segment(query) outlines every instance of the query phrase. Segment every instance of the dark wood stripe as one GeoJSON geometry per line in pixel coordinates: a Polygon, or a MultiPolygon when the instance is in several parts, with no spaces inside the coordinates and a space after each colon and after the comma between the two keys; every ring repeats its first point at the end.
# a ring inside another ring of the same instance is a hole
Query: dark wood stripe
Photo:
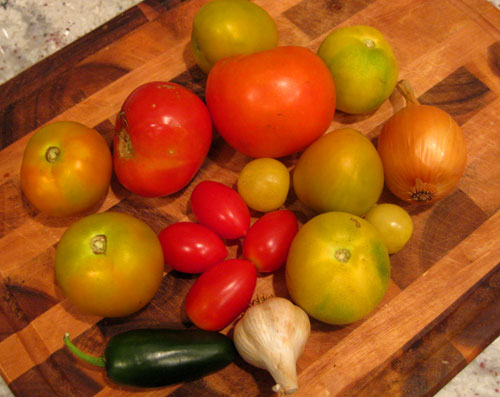
{"type": "Polygon", "coordinates": [[[500,77],[500,41],[497,41],[489,46],[488,49],[488,62],[493,73],[500,77]]]}
{"type": "Polygon", "coordinates": [[[206,86],[207,76],[198,66],[194,66],[177,76],[173,79],[171,81],[181,85],[193,92],[198,96],[205,102],[205,90],[206,86]]]}
{"type": "Polygon", "coordinates": [[[313,39],[330,30],[350,17],[363,9],[368,5],[374,2],[374,0],[304,0],[283,13],[284,17],[285,16],[312,39],[313,39]]]}
{"type": "Polygon", "coordinates": [[[370,379],[366,382],[351,389],[345,396],[380,396],[384,395],[419,396],[432,396],[465,367],[471,358],[465,358],[457,347],[457,343],[467,347],[484,348],[495,339],[500,331],[500,266],[496,271],[478,285],[463,301],[458,303],[451,313],[421,339],[404,350],[401,354],[374,379],[370,379]]]}
{"type": "Polygon", "coordinates": [[[12,334],[21,330],[37,317],[58,303],[59,300],[36,288],[30,284],[30,275],[47,271],[53,271],[53,249],[52,247],[23,265],[23,271],[27,274],[23,277],[8,277],[0,282],[0,330],[3,329],[0,333],[0,342],[12,334]]]}
{"type": "MultiPolygon", "coordinates": [[[[95,395],[104,387],[91,377],[81,368],[92,368],[89,364],[84,363],[73,356],[66,348],[62,348],[54,353],[44,362],[30,369],[23,374],[8,385],[13,393],[17,396],[56,397],[86,397],[95,395]]],[[[98,372],[103,370],[96,367],[91,369],[98,372]]],[[[83,338],[85,334],[83,334],[76,340],[78,341],[83,338]]],[[[80,348],[82,346],[76,342],[80,348]]]]}
{"type": "Polygon", "coordinates": [[[413,282],[482,224],[487,219],[487,215],[462,191],[457,189],[448,196],[430,206],[422,205],[409,206],[396,200],[390,200],[389,194],[379,201],[384,202],[393,202],[406,208],[414,220],[414,232],[404,250],[391,256],[391,278],[402,290],[413,282]]]}
{"type": "Polygon", "coordinates": [[[84,64],[64,73],[57,78],[17,101],[12,103],[0,110],[0,127],[2,131],[0,147],[3,148],[19,139],[27,133],[35,129],[42,124],[50,120],[65,110],[70,108],[83,100],[89,95],[104,87],[128,72],[128,71],[112,65],[100,64],[84,64]]]}
{"type": "Polygon", "coordinates": [[[463,124],[495,99],[496,95],[480,80],[464,66],[458,69],[419,97],[420,103],[438,107],[452,115],[459,125],[463,124]]]}
{"type": "Polygon", "coordinates": [[[145,0],[142,2],[155,10],[159,12],[172,9],[173,8],[184,2],[186,2],[189,0],[145,0]]]}

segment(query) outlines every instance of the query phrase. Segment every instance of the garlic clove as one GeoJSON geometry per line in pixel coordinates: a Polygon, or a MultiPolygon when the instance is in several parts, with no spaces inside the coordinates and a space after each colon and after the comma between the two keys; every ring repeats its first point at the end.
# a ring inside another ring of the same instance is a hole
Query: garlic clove
{"type": "Polygon", "coordinates": [[[281,391],[287,394],[293,393],[298,390],[298,385],[296,369],[296,361],[303,351],[310,333],[310,323],[307,315],[301,308],[284,298],[272,297],[262,302],[250,307],[236,325],[234,332],[234,341],[236,348],[243,359],[250,364],[256,367],[268,370],[273,378],[277,383],[273,388],[274,391],[281,391]]]}

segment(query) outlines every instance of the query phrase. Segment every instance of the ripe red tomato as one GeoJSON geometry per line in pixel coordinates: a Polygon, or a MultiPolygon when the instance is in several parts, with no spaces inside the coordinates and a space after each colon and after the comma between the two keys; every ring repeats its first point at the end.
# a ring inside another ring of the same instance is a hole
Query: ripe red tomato
{"type": "Polygon", "coordinates": [[[48,124],[41,128],[32,136],[25,149],[21,167],[21,187],[28,200],[39,210],[51,216],[66,216],[75,215],[88,210],[97,204],[107,193],[112,174],[112,159],[110,150],[104,138],[95,130],[78,123],[70,121],[62,121],[48,124]]]}
{"type": "Polygon", "coordinates": [[[227,249],[220,237],[213,231],[199,224],[191,222],[176,222],[166,227],[159,233],[158,237],[162,246],[165,260],[165,264],[178,271],[186,273],[200,273],[223,260],[227,257],[228,253],[227,249]]]}
{"type": "Polygon", "coordinates": [[[292,241],[298,231],[298,222],[294,213],[288,210],[277,210],[266,214],[255,222],[250,228],[243,244],[243,256],[254,263],[260,272],[271,272],[276,270],[285,264],[292,241]]]}
{"type": "Polygon", "coordinates": [[[185,311],[190,320],[198,327],[202,329],[216,331],[222,329],[231,323],[247,307],[251,300],[254,292],[257,280],[257,272],[255,266],[252,262],[241,259],[229,259],[215,265],[200,275],[187,294],[185,302],[185,311]]]}
{"type": "Polygon", "coordinates": [[[303,150],[326,131],[332,122],[335,110],[335,87],[332,75],[324,62],[315,54],[307,48],[296,46],[284,46],[247,55],[239,55],[223,59],[217,62],[209,72],[206,88],[206,99],[215,127],[229,145],[238,151],[250,157],[280,157],[303,150]]]}
{"type": "Polygon", "coordinates": [[[209,228],[225,239],[234,239],[242,237],[246,234],[250,226],[250,212],[242,197],[233,189],[219,182],[211,181],[201,181],[194,189],[191,195],[190,202],[192,210],[199,223],[209,228]]]}
{"type": "Polygon", "coordinates": [[[165,196],[176,192],[188,184],[202,165],[207,154],[212,140],[212,124],[208,109],[200,98],[184,87],[171,82],[149,82],[135,89],[126,99],[117,118],[115,128],[113,161],[116,174],[121,184],[132,192],[145,197],[165,196]]]}

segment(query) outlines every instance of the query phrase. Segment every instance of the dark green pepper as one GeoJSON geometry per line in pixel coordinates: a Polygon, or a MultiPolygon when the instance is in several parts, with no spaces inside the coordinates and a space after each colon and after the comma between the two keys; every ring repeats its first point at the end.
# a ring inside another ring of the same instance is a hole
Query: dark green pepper
{"type": "Polygon", "coordinates": [[[155,329],[137,329],[118,334],[112,337],[105,348],[104,357],[98,357],[87,354],[79,350],[69,339],[69,334],[65,334],[64,341],[71,352],[85,361],[98,366],[105,367],[107,376],[116,383],[139,387],[159,387],[200,378],[206,375],[220,370],[233,362],[237,355],[233,342],[230,338],[220,333],[196,329],[190,330],[155,329]]]}

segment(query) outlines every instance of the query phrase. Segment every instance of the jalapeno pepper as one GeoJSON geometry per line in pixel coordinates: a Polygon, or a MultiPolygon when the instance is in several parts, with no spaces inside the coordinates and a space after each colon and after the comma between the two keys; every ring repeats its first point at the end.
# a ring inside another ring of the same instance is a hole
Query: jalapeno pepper
{"type": "Polygon", "coordinates": [[[197,379],[226,367],[236,358],[237,352],[231,339],[221,333],[196,329],[190,330],[156,329],[138,329],[124,332],[113,336],[107,344],[103,358],[87,354],[78,349],[69,339],[69,334],[65,333],[64,342],[72,353],[87,362],[105,368],[107,376],[113,381],[120,384],[139,387],[159,387],[197,379]]]}

